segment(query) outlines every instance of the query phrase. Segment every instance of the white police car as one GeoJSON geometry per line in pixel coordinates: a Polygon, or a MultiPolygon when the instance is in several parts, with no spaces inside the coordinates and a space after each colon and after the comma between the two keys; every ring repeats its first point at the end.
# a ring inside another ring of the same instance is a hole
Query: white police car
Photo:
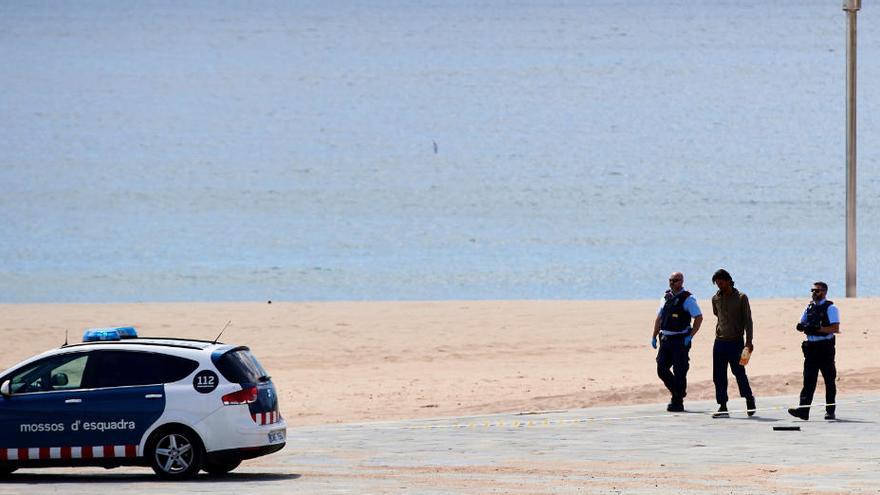
{"type": "Polygon", "coordinates": [[[192,477],[202,470],[212,474],[224,474],[236,468],[242,460],[269,454],[285,447],[287,425],[279,413],[277,394],[271,379],[247,347],[204,341],[162,338],[139,338],[132,327],[115,328],[86,330],[83,343],[64,346],[33,357],[0,373],[0,476],[24,467],[149,465],[163,479],[182,479],[192,477]]]}

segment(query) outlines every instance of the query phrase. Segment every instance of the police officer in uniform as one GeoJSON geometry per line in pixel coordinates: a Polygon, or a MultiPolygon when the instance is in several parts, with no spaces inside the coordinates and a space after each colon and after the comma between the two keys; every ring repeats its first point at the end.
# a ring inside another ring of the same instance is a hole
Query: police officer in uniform
{"type": "MultiPolygon", "coordinates": [[[[828,287],[825,282],[814,282],[811,292],[811,300],[795,328],[806,335],[806,339],[802,344],[804,359],[803,375],[804,379],[803,389],[800,394],[800,407],[788,409],[789,414],[804,420],[808,420],[810,407],[817,384],[818,373],[821,372],[825,383],[826,397],[826,404],[834,404],[836,399],[835,334],[839,333],[839,312],[833,302],[826,299],[828,287]]],[[[826,405],[825,420],[835,420],[835,405],[826,405]]]]}
{"type": "Polygon", "coordinates": [[[675,412],[684,412],[683,400],[686,395],[687,381],[687,374],[689,367],[689,352],[692,339],[699,330],[703,319],[700,308],[691,293],[683,289],[683,273],[675,272],[669,276],[669,290],[667,290],[655,320],[652,339],[652,347],[657,350],[659,334],[659,348],[656,359],[658,375],[672,395],[666,411],[675,412]],[[693,326],[690,325],[693,318],[693,326]]]}

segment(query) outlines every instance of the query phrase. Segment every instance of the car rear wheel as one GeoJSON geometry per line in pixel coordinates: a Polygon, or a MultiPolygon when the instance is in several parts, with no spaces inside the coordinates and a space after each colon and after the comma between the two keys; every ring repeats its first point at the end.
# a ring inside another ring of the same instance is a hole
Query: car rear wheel
{"type": "Polygon", "coordinates": [[[227,474],[239,466],[242,460],[228,460],[226,461],[206,461],[202,469],[209,474],[215,476],[221,476],[227,474]]]}
{"type": "Polygon", "coordinates": [[[165,429],[155,435],[148,452],[152,468],[157,475],[164,479],[174,480],[187,479],[194,477],[202,467],[204,455],[201,443],[196,434],[191,431],[181,428],[165,429]]]}
{"type": "Polygon", "coordinates": [[[6,466],[0,466],[0,477],[4,477],[7,476],[13,472],[17,470],[17,468],[16,467],[6,466]]]}

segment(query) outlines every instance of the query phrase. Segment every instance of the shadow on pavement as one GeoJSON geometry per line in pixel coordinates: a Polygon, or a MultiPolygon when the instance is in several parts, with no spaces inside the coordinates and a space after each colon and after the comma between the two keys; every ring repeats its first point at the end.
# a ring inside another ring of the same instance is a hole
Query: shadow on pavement
{"type": "Polygon", "coordinates": [[[292,473],[231,473],[221,476],[214,476],[202,474],[193,479],[174,482],[167,482],[150,473],[138,474],[103,474],[99,475],[91,474],[21,473],[15,472],[0,479],[0,483],[7,484],[69,483],[208,483],[221,483],[251,481],[278,481],[299,479],[303,475],[292,473]]]}
{"type": "MultiPolygon", "coordinates": [[[[873,421],[855,420],[843,419],[834,419],[836,420],[831,420],[825,421],[823,422],[830,423],[848,423],[869,424],[873,424],[877,422],[873,421]]],[[[819,423],[818,421],[815,423],[819,423]]]]}
{"type": "Polygon", "coordinates": [[[728,418],[716,418],[716,421],[733,420],[742,421],[765,422],[776,422],[783,421],[783,419],[756,416],[750,417],[739,417],[736,416],[728,418]]]}

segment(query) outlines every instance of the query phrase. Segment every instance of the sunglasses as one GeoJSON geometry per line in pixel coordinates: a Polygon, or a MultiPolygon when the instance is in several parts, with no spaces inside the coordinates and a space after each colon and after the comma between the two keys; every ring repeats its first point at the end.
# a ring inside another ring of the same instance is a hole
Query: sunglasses
{"type": "Polygon", "coordinates": [[[669,282],[680,282],[684,279],[675,278],[671,278],[670,277],[669,282]]]}
{"type": "Polygon", "coordinates": [[[813,288],[815,289],[811,289],[811,293],[825,292],[825,290],[823,289],[817,289],[813,288]]]}

